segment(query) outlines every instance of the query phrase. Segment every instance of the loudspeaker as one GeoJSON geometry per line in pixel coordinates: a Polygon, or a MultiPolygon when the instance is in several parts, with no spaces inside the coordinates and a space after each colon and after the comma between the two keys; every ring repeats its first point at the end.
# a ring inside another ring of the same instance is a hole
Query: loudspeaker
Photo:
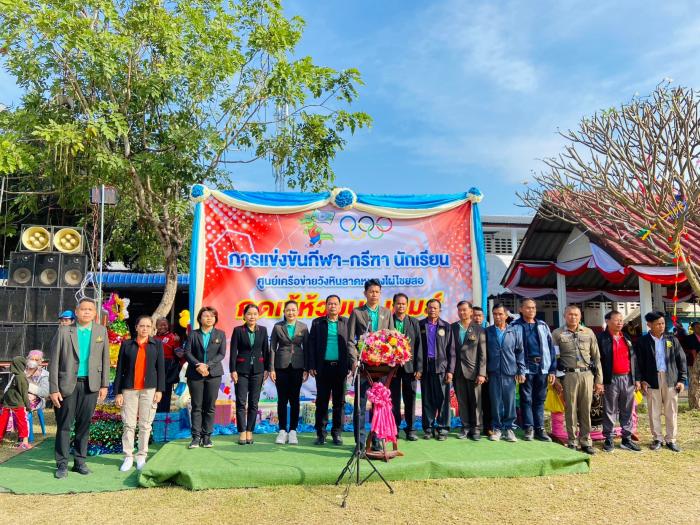
{"type": "Polygon", "coordinates": [[[53,287],[58,286],[60,263],[60,254],[54,253],[40,253],[36,255],[34,273],[33,286],[38,287],[53,287]]]}
{"type": "Polygon", "coordinates": [[[24,321],[27,292],[28,288],[20,287],[0,287],[0,322],[16,322],[20,323],[24,321]]]}
{"type": "Polygon", "coordinates": [[[27,307],[25,317],[25,322],[30,323],[44,323],[57,322],[58,315],[61,311],[61,298],[62,290],[58,288],[29,288],[27,298],[27,307]]]}
{"type": "Polygon", "coordinates": [[[8,274],[8,286],[31,286],[34,274],[35,260],[35,253],[11,252],[10,256],[8,274]]]}
{"type": "Polygon", "coordinates": [[[21,249],[24,251],[38,252],[39,251],[48,251],[51,247],[51,232],[49,231],[49,227],[25,225],[22,229],[21,240],[21,249]]]}
{"type": "Polygon", "coordinates": [[[82,230],[81,228],[59,227],[53,227],[53,243],[54,249],[62,253],[73,254],[82,253],[83,249],[83,241],[82,230]]]}
{"type": "Polygon", "coordinates": [[[60,278],[59,286],[64,287],[79,287],[81,284],[86,274],[87,266],[87,255],[74,255],[62,254],[61,259],[60,270],[59,274],[60,278]]]}
{"type": "Polygon", "coordinates": [[[25,355],[25,345],[26,325],[22,324],[4,324],[0,326],[0,361],[10,361],[16,356],[21,355],[25,355]]]}
{"type": "Polygon", "coordinates": [[[46,359],[49,357],[50,344],[52,339],[56,333],[59,325],[55,322],[50,324],[35,324],[27,325],[25,345],[26,353],[34,349],[42,350],[46,359]]]}

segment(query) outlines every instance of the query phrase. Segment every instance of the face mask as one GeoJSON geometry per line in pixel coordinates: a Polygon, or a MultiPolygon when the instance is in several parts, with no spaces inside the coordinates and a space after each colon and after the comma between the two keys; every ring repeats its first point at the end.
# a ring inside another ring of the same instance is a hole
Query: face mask
{"type": "Polygon", "coordinates": [[[28,360],[26,366],[29,369],[36,369],[38,366],[38,362],[34,360],[28,360]]]}

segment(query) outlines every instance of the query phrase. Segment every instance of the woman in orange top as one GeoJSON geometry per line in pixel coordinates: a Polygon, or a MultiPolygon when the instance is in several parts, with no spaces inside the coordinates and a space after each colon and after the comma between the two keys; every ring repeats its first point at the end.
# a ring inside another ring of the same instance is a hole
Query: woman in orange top
{"type": "Polygon", "coordinates": [[[162,343],[151,336],[153,329],[153,322],[149,316],[140,316],[136,323],[136,338],[123,341],[119,351],[114,386],[116,405],[121,408],[121,415],[124,427],[122,441],[125,458],[120,470],[124,472],[129,471],[133,465],[134,436],[137,420],[139,428],[138,451],[136,457],[136,468],[141,471],[146,462],[151,425],[159,402],[165,387],[164,353],[162,343]]]}

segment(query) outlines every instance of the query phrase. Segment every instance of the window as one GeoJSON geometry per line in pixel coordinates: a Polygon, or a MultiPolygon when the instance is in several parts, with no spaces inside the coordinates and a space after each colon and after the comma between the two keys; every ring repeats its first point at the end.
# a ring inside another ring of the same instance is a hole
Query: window
{"type": "Polygon", "coordinates": [[[504,255],[511,255],[513,252],[513,243],[510,231],[499,231],[497,232],[485,232],[484,235],[486,253],[504,255]]]}

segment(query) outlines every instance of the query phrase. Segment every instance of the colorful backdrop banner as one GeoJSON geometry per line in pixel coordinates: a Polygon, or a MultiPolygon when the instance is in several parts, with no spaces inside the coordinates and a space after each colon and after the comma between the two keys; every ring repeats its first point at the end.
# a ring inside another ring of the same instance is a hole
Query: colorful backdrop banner
{"type": "Polygon", "coordinates": [[[230,335],[234,326],[241,323],[245,305],[252,302],[260,307],[260,323],[269,328],[283,317],[283,303],[291,298],[299,301],[299,319],[308,323],[313,318],[325,314],[324,298],[331,293],[341,296],[341,315],[347,316],[364,301],[363,286],[366,279],[377,278],[382,284],[383,303],[390,308],[393,294],[400,291],[409,296],[409,314],[423,317],[428,298],[439,298],[451,314],[457,302],[464,299],[479,305],[486,304],[485,254],[478,205],[482,195],[476,188],[462,194],[403,196],[358,195],[344,187],[328,193],[279,193],[218,191],[196,184],[190,192],[195,207],[191,261],[190,308],[193,319],[202,305],[214,306],[219,312],[219,327],[230,335]]]}

